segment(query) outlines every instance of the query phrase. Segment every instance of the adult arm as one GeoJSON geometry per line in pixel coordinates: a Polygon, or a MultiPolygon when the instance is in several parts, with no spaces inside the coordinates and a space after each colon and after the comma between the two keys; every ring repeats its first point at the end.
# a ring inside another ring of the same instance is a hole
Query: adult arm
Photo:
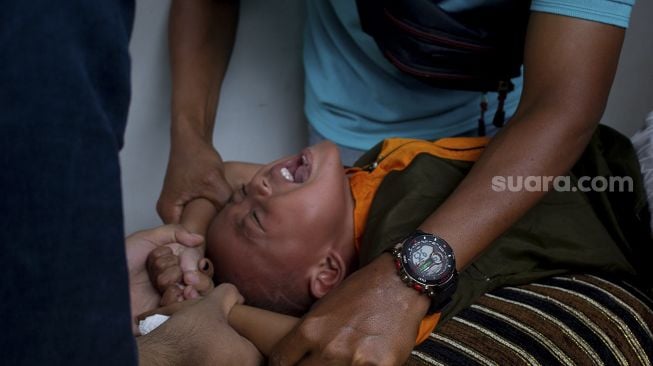
{"type": "MultiPolygon", "coordinates": [[[[525,55],[525,80],[522,101],[511,123],[494,139],[470,173],[446,202],[419,227],[444,237],[454,249],[459,270],[467,265],[497,237],[514,223],[543,196],[544,192],[496,192],[492,190],[492,177],[497,176],[554,176],[566,173],[584,149],[602,114],[615,72],[624,34],[624,29],[593,22],[534,12],[529,23],[525,55]]],[[[417,296],[417,292],[408,288],[398,279],[391,258],[385,253],[346,280],[343,285],[325,297],[277,347],[271,358],[271,365],[316,364],[330,359],[335,364],[370,364],[393,365],[404,362],[412,349],[418,323],[425,314],[428,304],[425,296],[417,296]]]]}
{"type": "Polygon", "coordinates": [[[567,174],[585,148],[603,113],[616,70],[624,35],[624,29],[599,23],[535,12],[531,19],[526,43],[524,89],[519,107],[513,119],[491,142],[484,153],[467,176],[443,205],[419,227],[444,237],[454,249],[459,269],[467,265],[495,239],[511,226],[543,197],[546,192],[510,191],[493,191],[492,186],[493,177],[557,176],[567,174]]]}
{"type": "MultiPolygon", "coordinates": [[[[295,325],[299,322],[299,318],[294,317],[262,309],[240,304],[235,304],[228,314],[228,324],[241,336],[245,338],[249,341],[265,356],[269,356],[272,351],[274,346],[286,335],[290,332],[295,325]]],[[[138,319],[142,320],[152,315],[157,314],[166,315],[170,316],[178,312],[182,309],[192,306],[200,300],[188,300],[183,302],[178,302],[159,308],[155,309],[139,315],[138,319]]]]}
{"type": "Polygon", "coordinates": [[[218,208],[224,204],[231,194],[231,190],[225,179],[222,160],[212,143],[213,128],[221,87],[234,42],[238,15],[237,0],[173,0],[170,11],[169,28],[170,55],[172,74],[171,150],[164,184],[156,209],[165,223],[178,223],[185,205],[193,199],[202,197],[210,201],[218,208]]]}
{"type": "Polygon", "coordinates": [[[184,366],[249,365],[261,365],[262,357],[253,344],[238,334],[228,323],[228,316],[235,304],[242,304],[243,299],[233,285],[223,284],[216,288],[203,299],[196,301],[174,313],[170,319],[153,331],[144,336],[137,338],[139,353],[139,364],[146,366],[184,366]]]}

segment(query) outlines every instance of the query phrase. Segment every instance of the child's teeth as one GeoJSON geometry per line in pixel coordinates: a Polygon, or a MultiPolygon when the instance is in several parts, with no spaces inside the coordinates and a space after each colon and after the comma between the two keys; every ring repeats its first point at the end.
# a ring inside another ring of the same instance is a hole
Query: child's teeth
{"type": "Polygon", "coordinates": [[[302,158],[302,162],[303,164],[307,164],[307,159],[305,155],[302,155],[301,158],[302,158]]]}
{"type": "Polygon", "coordinates": [[[291,182],[294,182],[294,179],[292,175],[289,170],[285,167],[284,167],[282,168],[281,169],[281,173],[283,177],[287,180],[291,182]]]}

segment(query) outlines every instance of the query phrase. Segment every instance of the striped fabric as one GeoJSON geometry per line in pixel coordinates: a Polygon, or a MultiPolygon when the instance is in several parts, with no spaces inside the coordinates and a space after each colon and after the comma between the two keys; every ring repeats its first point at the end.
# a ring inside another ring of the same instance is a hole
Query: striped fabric
{"type": "Polygon", "coordinates": [[[572,275],[546,279],[527,285],[516,287],[505,287],[487,294],[432,333],[430,338],[413,351],[407,365],[637,365],[651,365],[653,358],[653,305],[650,299],[633,287],[623,283],[615,283],[590,275],[572,275]]]}

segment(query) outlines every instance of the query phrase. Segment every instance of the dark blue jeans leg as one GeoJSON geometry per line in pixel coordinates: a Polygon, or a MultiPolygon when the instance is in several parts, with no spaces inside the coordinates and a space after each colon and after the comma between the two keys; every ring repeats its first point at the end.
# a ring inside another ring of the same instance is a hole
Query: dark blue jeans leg
{"type": "Polygon", "coordinates": [[[0,0],[0,177],[0,364],[8,365],[136,365],[136,349],[130,326],[128,284],[125,255],[118,152],[121,147],[130,95],[128,42],[133,20],[133,0],[88,1],[0,0]]]}

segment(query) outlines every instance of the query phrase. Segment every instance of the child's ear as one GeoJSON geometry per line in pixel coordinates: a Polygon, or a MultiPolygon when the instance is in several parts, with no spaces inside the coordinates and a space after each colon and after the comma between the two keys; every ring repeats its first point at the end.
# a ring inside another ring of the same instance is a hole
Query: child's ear
{"type": "Polygon", "coordinates": [[[346,272],[346,267],[342,258],[338,253],[332,252],[327,255],[320,263],[311,269],[310,280],[310,290],[312,296],[318,299],[323,297],[340,283],[344,279],[346,272]]]}

